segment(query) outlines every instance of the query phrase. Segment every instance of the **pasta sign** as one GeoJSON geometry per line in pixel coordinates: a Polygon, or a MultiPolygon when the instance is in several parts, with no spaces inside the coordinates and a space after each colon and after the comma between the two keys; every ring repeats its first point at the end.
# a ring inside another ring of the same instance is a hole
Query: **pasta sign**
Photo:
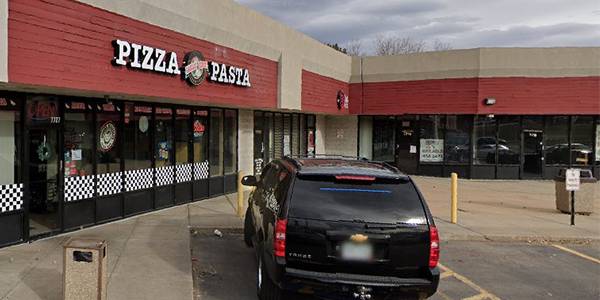
{"type": "Polygon", "coordinates": [[[114,56],[112,60],[113,65],[118,66],[126,66],[132,69],[144,70],[169,75],[176,76],[181,75],[181,78],[193,86],[198,86],[206,79],[213,82],[238,86],[243,87],[251,87],[250,74],[248,69],[229,65],[228,64],[205,60],[203,55],[198,51],[191,51],[186,54],[182,63],[180,63],[176,52],[166,50],[162,49],[121,40],[115,40],[112,42],[114,49],[114,56]]]}

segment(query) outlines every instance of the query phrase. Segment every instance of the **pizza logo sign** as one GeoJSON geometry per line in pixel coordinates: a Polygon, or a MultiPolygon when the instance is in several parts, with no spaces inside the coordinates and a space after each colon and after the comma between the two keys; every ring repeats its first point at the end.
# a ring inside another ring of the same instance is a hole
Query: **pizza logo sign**
{"type": "Polygon", "coordinates": [[[122,40],[114,40],[112,44],[114,48],[114,55],[112,61],[113,65],[118,66],[126,66],[132,69],[148,71],[170,75],[181,75],[181,78],[193,86],[198,86],[206,79],[213,83],[227,84],[242,87],[251,87],[250,72],[248,69],[230,65],[221,62],[207,61],[201,52],[197,51],[191,51],[185,55],[182,68],[178,60],[177,52],[126,41],[122,40]]]}
{"type": "Polygon", "coordinates": [[[105,122],[101,127],[99,131],[99,147],[100,151],[105,152],[107,152],[111,150],[114,146],[116,139],[116,128],[113,122],[105,122]]]}
{"type": "Polygon", "coordinates": [[[183,76],[186,81],[190,84],[196,86],[201,84],[204,80],[208,71],[208,62],[204,60],[203,56],[200,52],[196,51],[192,51],[185,56],[184,65],[184,71],[183,76]]]}

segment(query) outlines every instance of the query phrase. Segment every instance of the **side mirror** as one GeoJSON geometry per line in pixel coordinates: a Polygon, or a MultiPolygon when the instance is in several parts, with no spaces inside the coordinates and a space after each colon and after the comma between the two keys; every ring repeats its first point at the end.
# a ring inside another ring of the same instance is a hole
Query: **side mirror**
{"type": "Polygon", "coordinates": [[[249,175],[251,176],[244,176],[241,181],[242,184],[246,186],[257,186],[257,182],[258,184],[257,177],[249,175]]]}

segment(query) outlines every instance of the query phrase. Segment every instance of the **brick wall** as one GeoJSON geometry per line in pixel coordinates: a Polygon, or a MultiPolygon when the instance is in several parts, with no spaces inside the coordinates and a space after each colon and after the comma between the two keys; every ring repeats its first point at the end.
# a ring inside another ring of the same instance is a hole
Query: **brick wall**
{"type": "MultiPolygon", "coordinates": [[[[339,91],[343,91],[346,96],[349,96],[349,84],[347,83],[304,70],[302,72],[302,110],[306,112],[315,112],[331,114],[349,114],[349,109],[343,108],[340,111],[337,107],[337,96],[339,91]]],[[[350,103],[352,103],[352,98],[350,98],[350,103]]]]}
{"type": "Polygon", "coordinates": [[[386,115],[401,114],[563,114],[600,114],[600,77],[531,78],[521,77],[507,77],[505,78],[477,78],[404,81],[373,83],[359,83],[351,84],[350,89],[351,104],[349,113],[356,114],[386,115]],[[486,98],[495,98],[498,102],[492,106],[486,106],[482,101],[486,98]]]}
{"type": "Polygon", "coordinates": [[[260,108],[277,108],[277,90],[278,66],[277,62],[247,54],[152,25],[73,1],[65,0],[46,1],[26,0],[10,0],[9,4],[8,37],[8,68],[9,82],[14,83],[97,92],[108,94],[130,95],[185,100],[191,104],[197,103],[260,108]],[[248,88],[204,82],[199,86],[192,87],[178,77],[112,66],[111,61],[114,55],[111,43],[115,38],[176,52],[180,65],[186,52],[197,50],[202,52],[207,59],[249,69],[252,87],[248,88]]]}

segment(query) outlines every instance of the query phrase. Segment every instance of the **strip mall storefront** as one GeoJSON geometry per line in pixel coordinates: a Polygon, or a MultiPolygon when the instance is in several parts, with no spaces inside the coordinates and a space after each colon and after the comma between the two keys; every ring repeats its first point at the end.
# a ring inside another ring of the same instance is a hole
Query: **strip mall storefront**
{"type": "Polygon", "coordinates": [[[365,157],[390,162],[406,173],[441,176],[457,171],[464,178],[551,179],[561,167],[574,166],[593,169],[600,176],[600,48],[536,49],[469,49],[387,57],[350,57],[230,0],[115,1],[105,0],[0,0],[0,247],[124,218],[146,212],[235,192],[237,173],[258,174],[267,162],[286,155],[334,154],[365,157]]]}

